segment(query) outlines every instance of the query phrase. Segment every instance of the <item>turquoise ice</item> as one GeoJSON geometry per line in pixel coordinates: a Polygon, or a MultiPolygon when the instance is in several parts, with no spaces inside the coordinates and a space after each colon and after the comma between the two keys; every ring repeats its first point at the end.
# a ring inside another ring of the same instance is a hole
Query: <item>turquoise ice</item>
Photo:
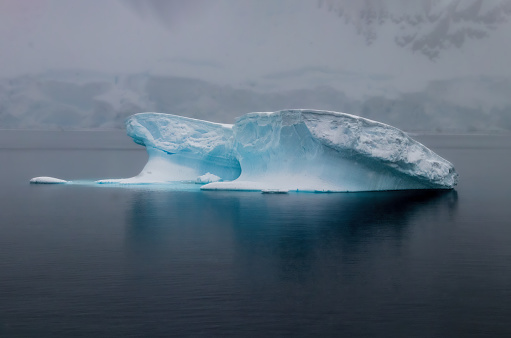
{"type": "Polygon", "coordinates": [[[128,135],[137,143],[146,147],[149,155],[148,162],[140,174],[132,178],[100,181],[100,183],[122,183],[127,184],[172,182],[179,181],[202,182],[198,178],[207,174],[214,175],[221,180],[203,185],[202,190],[261,190],[334,192],[418,189],[451,189],[457,184],[458,176],[452,164],[395,127],[356,116],[337,112],[310,110],[284,110],[275,112],[249,113],[237,119],[234,125],[216,123],[167,114],[153,113],[142,113],[131,116],[126,122],[128,135]]]}

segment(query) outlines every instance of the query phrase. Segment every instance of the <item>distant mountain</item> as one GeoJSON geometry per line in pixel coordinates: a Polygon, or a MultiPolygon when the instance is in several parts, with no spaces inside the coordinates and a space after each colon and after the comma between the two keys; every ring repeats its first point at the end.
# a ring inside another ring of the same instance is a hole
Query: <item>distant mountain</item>
{"type": "Polygon", "coordinates": [[[423,0],[419,1],[403,0],[319,0],[318,4],[320,8],[324,9],[339,17],[343,21],[354,26],[358,34],[363,37],[369,46],[382,36],[389,38],[385,35],[386,27],[392,27],[392,37],[397,45],[413,52],[421,53],[434,60],[446,49],[460,47],[468,40],[485,38],[500,26],[509,21],[511,14],[511,1],[507,0],[423,0]]]}
{"type": "Polygon", "coordinates": [[[511,131],[511,80],[507,78],[475,77],[431,82],[424,90],[399,94],[393,97],[375,94],[361,98],[354,98],[339,90],[328,86],[320,86],[310,89],[297,89],[281,91],[259,91],[248,88],[240,89],[195,79],[176,77],[161,77],[146,75],[113,75],[83,72],[60,72],[21,77],[0,81],[0,129],[70,129],[97,128],[102,129],[123,128],[125,118],[134,113],[149,111],[169,113],[220,122],[232,123],[235,117],[254,111],[273,111],[288,108],[309,108],[339,111],[359,115],[390,124],[409,131],[466,132],[511,131]]]}

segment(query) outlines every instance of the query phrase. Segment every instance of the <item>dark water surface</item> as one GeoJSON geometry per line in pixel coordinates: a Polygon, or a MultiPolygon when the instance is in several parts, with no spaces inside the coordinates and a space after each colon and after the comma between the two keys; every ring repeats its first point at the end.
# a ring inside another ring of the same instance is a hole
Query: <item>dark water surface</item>
{"type": "Polygon", "coordinates": [[[416,138],[452,162],[462,177],[457,190],[446,192],[384,192],[376,193],[264,195],[259,193],[167,191],[146,186],[134,188],[27,184],[30,177],[47,175],[68,179],[94,179],[137,175],[148,157],[122,133],[78,132],[0,132],[0,337],[123,337],[216,336],[329,336],[428,337],[511,336],[511,138],[507,136],[424,136],[416,138]]]}

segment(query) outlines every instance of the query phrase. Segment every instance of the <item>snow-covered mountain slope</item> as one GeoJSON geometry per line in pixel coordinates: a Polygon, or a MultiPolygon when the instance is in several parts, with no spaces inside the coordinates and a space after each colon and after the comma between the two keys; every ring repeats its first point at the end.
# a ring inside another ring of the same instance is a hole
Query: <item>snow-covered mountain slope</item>
{"type": "Polygon", "coordinates": [[[53,129],[124,128],[124,121],[128,116],[144,111],[159,111],[218,122],[230,122],[235,117],[250,111],[268,111],[290,107],[308,107],[316,109],[340,111],[381,121],[409,131],[442,131],[446,132],[511,131],[511,80],[506,78],[479,77],[437,81],[432,82],[422,90],[395,94],[389,97],[378,92],[358,98],[329,86],[318,86],[310,88],[274,91],[267,91],[218,85],[199,80],[175,77],[157,77],[145,75],[118,76],[99,74],[74,73],[68,74],[22,77],[0,82],[0,128],[53,129]]]}
{"type": "Polygon", "coordinates": [[[98,73],[78,72],[62,72],[58,73],[29,76],[24,76],[0,82],[0,128],[44,129],[121,128],[127,115],[150,108],[149,102],[145,97],[145,80],[136,76],[132,76],[121,78],[98,73]]]}
{"type": "Polygon", "coordinates": [[[367,44],[371,44],[380,38],[390,38],[384,34],[391,28],[396,45],[425,55],[431,59],[436,59],[446,49],[461,47],[468,40],[486,38],[501,25],[508,22],[511,16],[511,1],[507,0],[424,0],[420,1],[400,0],[365,0],[361,1],[345,0],[319,0],[319,6],[336,15],[342,20],[354,26],[358,34],[364,38],[367,44]]]}

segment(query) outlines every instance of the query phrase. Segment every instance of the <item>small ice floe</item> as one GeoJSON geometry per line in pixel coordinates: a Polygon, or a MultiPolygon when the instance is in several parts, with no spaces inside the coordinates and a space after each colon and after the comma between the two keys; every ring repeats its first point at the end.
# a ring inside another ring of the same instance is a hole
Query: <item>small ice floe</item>
{"type": "Polygon", "coordinates": [[[43,176],[41,177],[36,177],[31,179],[30,182],[30,183],[35,184],[61,184],[68,183],[68,181],[56,178],[43,176]]]}
{"type": "Polygon", "coordinates": [[[215,175],[208,172],[207,173],[201,176],[197,177],[196,182],[198,184],[204,184],[208,183],[217,182],[221,180],[221,178],[220,177],[215,175]]]}
{"type": "Polygon", "coordinates": [[[263,189],[260,191],[264,194],[286,194],[290,191],[286,189],[263,189]]]}

